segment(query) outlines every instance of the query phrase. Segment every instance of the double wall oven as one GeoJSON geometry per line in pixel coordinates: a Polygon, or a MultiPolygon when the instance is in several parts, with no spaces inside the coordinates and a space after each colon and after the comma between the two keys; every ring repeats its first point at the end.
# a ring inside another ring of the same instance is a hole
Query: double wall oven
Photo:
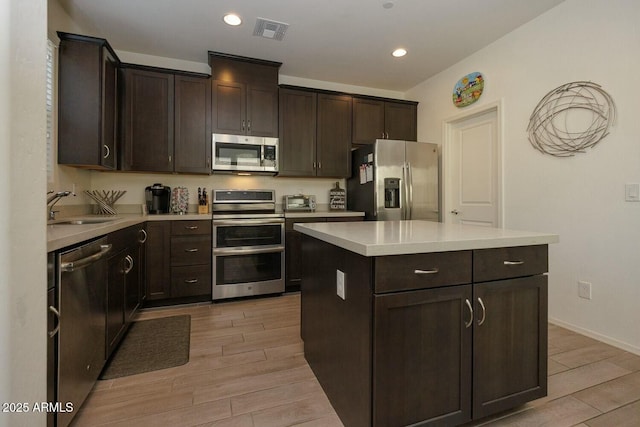
{"type": "Polygon", "coordinates": [[[212,275],[213,281],[212,295],[214,300],[284,292],[285,246],[284,215],[275,211],[275,190],[214,190],[212,203],[213,219],[212,235],[213,249],[212,275]]]}

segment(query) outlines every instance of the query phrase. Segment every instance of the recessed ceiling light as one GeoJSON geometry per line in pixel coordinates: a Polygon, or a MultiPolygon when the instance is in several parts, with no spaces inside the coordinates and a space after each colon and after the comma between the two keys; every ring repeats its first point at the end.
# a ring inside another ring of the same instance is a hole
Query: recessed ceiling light
{"type": "Polygon", "coordinates": [[[394,5],[393,1],[385,1],[382,5],[383,8],[388,9],[392,8],[394,5]]]}
{"type": "Polygon", "coordinates": [[[226,14],[223,18],[224,22],[232,26],[237,26],[241,24],[242,22],[241,18],[238,15],[230,13],[226,14]]]}
{"type": "Polygon", "coordinates": [[[392,55],[395,57],[402,57],[406,55],[407,53],[407,51],[406,50],[402,48],[398,48],[392,52],[392,55]]]}

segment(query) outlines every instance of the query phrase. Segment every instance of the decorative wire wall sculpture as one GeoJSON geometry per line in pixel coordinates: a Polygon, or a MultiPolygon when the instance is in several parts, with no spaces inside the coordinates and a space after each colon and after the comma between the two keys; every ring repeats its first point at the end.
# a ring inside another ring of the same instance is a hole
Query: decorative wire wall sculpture
{"type": "Polygon", "coordinates": [[[538,150],[544,153],[559,157],[566,157],[573,156],[577,153],[584,153],[586,149],[594,146],[609,133],[609,128],[615,123],[616,109],[613,100],[609,94],[602,89],[600,85],[585,81],[578,81],[563,85],[553,90],[543,97],[534,110],[530,117],[530,121],[527,129],[529,142],[538,150]],[[569,116],[572,112],[579,116],[582,120],[575,130],[568,127],[569,116]]]}

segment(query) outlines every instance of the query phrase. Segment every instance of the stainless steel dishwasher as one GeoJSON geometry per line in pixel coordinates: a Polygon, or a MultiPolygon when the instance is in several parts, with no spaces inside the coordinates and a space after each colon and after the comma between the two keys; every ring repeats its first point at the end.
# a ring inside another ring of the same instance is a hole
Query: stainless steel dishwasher
{"type": "Polygon", "coordinates": [[[57,400],[64,404],[73,403],[73,411],[57,413],[57,427],[66,427],[80,408],[98,377],[105,363],[106,327],[105,319],[107,267],[105,257],[112,247],[104,237],[58,254],[58,282],[59,322],[57,400]]]}

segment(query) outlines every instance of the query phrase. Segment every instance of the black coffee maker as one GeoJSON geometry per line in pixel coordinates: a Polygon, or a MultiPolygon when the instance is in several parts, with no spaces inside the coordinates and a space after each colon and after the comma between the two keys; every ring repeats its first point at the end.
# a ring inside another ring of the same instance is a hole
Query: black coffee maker
{"type": "Polygon", "coordinates": [[[160,183],[156,183],[151,186],[146,187],[145,192],[145,197],[148,214],[164,214],[169,213],[170,205],[170,197],[171,191],[170,187],[161,185],[160,183]]]}

